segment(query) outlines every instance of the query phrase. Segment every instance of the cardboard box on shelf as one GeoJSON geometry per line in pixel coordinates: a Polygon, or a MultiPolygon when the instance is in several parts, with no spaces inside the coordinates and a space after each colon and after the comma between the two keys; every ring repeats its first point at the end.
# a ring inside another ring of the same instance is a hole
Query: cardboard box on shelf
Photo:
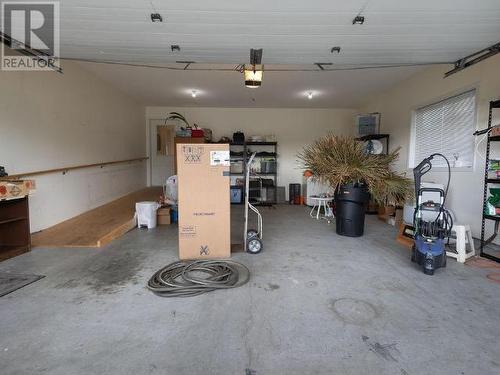
{"type": "Polygon", "coordinates": [[[179,259],[203,259],[226,258],[230,257],[230,161],[228,144],[177,144],[178,199],[179,213],[179,259]]]}
{"type": "Polygon", "coordinates": [[[490,132],[490,137],[493,137],[500,136],[500,124],[497,125],[496,124],[490,132]]]}
{"type": "Polygon", "coordinates": [[[171,224],[171,220],[170,211],[171,211],[170,207],[162,207],[157,210],[157,224],[160,225],[167,225],[171,224]]]}

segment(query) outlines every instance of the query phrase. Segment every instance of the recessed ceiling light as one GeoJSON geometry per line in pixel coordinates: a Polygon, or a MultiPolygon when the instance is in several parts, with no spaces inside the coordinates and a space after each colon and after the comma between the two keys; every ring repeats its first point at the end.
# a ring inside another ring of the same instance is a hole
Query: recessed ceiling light
{"type": "Polygon", "coordinates": [[[191,92],[191,96],[194,98],[198,97],[197,96],[197,91],[196,90],[192,90],[191,92]]]}
{"type": "Polygon", "coordinates": [[[158,13],[151,13],[151,21],[154,23],[159,22],[163,22],[163,20],[162,16],[158,13]]]}
{"type": "Polygon", "coordinates": [[[357,24],[361,25],[364,24],[365,18],[364,16],[358,15],[353,19],[352,24],[355,25],[353,24],[357,24]]]}
{"type": "Polygon", "coordinates": [[[313,92],[311,91],[310,90],[307,94],[307,96],[309,100],[313,99],[313,92]]]}

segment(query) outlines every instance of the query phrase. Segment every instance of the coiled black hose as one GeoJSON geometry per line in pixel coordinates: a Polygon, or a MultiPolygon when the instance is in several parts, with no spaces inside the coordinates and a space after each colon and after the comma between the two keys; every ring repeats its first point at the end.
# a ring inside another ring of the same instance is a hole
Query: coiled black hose
{"type": "Polygon", "coordinates": [[[178,261],[170,264],[157,271],[148,282],[147,287],[156,294],[163,297],[188,297],[198,295],[218,289],[226,289],[238,287],[248,282],[250,273],[247,267],[242,264],[228,260],[197,260],[193,261],[178,261]]]}

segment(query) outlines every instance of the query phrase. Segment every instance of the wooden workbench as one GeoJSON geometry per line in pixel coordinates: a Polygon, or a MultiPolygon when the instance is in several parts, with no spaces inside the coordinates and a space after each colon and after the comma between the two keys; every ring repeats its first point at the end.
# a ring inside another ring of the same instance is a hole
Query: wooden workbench
{"type": "Polygon", "coordinates": [[[54,226],[32,235],[32,245],[38,247],[100,247],[105,245],[129,231],[135,227],[135,222],[134,218],[135,210],[135,203],[142,201],[157,201],[162,193],[162,187],[152,187],[143,189],[91,210],[54,226]]]}

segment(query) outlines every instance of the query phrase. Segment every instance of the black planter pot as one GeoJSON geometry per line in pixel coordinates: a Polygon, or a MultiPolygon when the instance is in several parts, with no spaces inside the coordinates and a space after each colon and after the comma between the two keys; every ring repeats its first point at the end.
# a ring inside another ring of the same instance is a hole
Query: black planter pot
{"type": "Polygon", "coordinates": [[[336,230],[337,234],[345,236],[356,237],[362,236],[364,231],[365,209],[365,205],[369,198],[369,194],[366,185],[358,184],[347,184],[340,187],[335,194],[336,212],[336,230]]]}

